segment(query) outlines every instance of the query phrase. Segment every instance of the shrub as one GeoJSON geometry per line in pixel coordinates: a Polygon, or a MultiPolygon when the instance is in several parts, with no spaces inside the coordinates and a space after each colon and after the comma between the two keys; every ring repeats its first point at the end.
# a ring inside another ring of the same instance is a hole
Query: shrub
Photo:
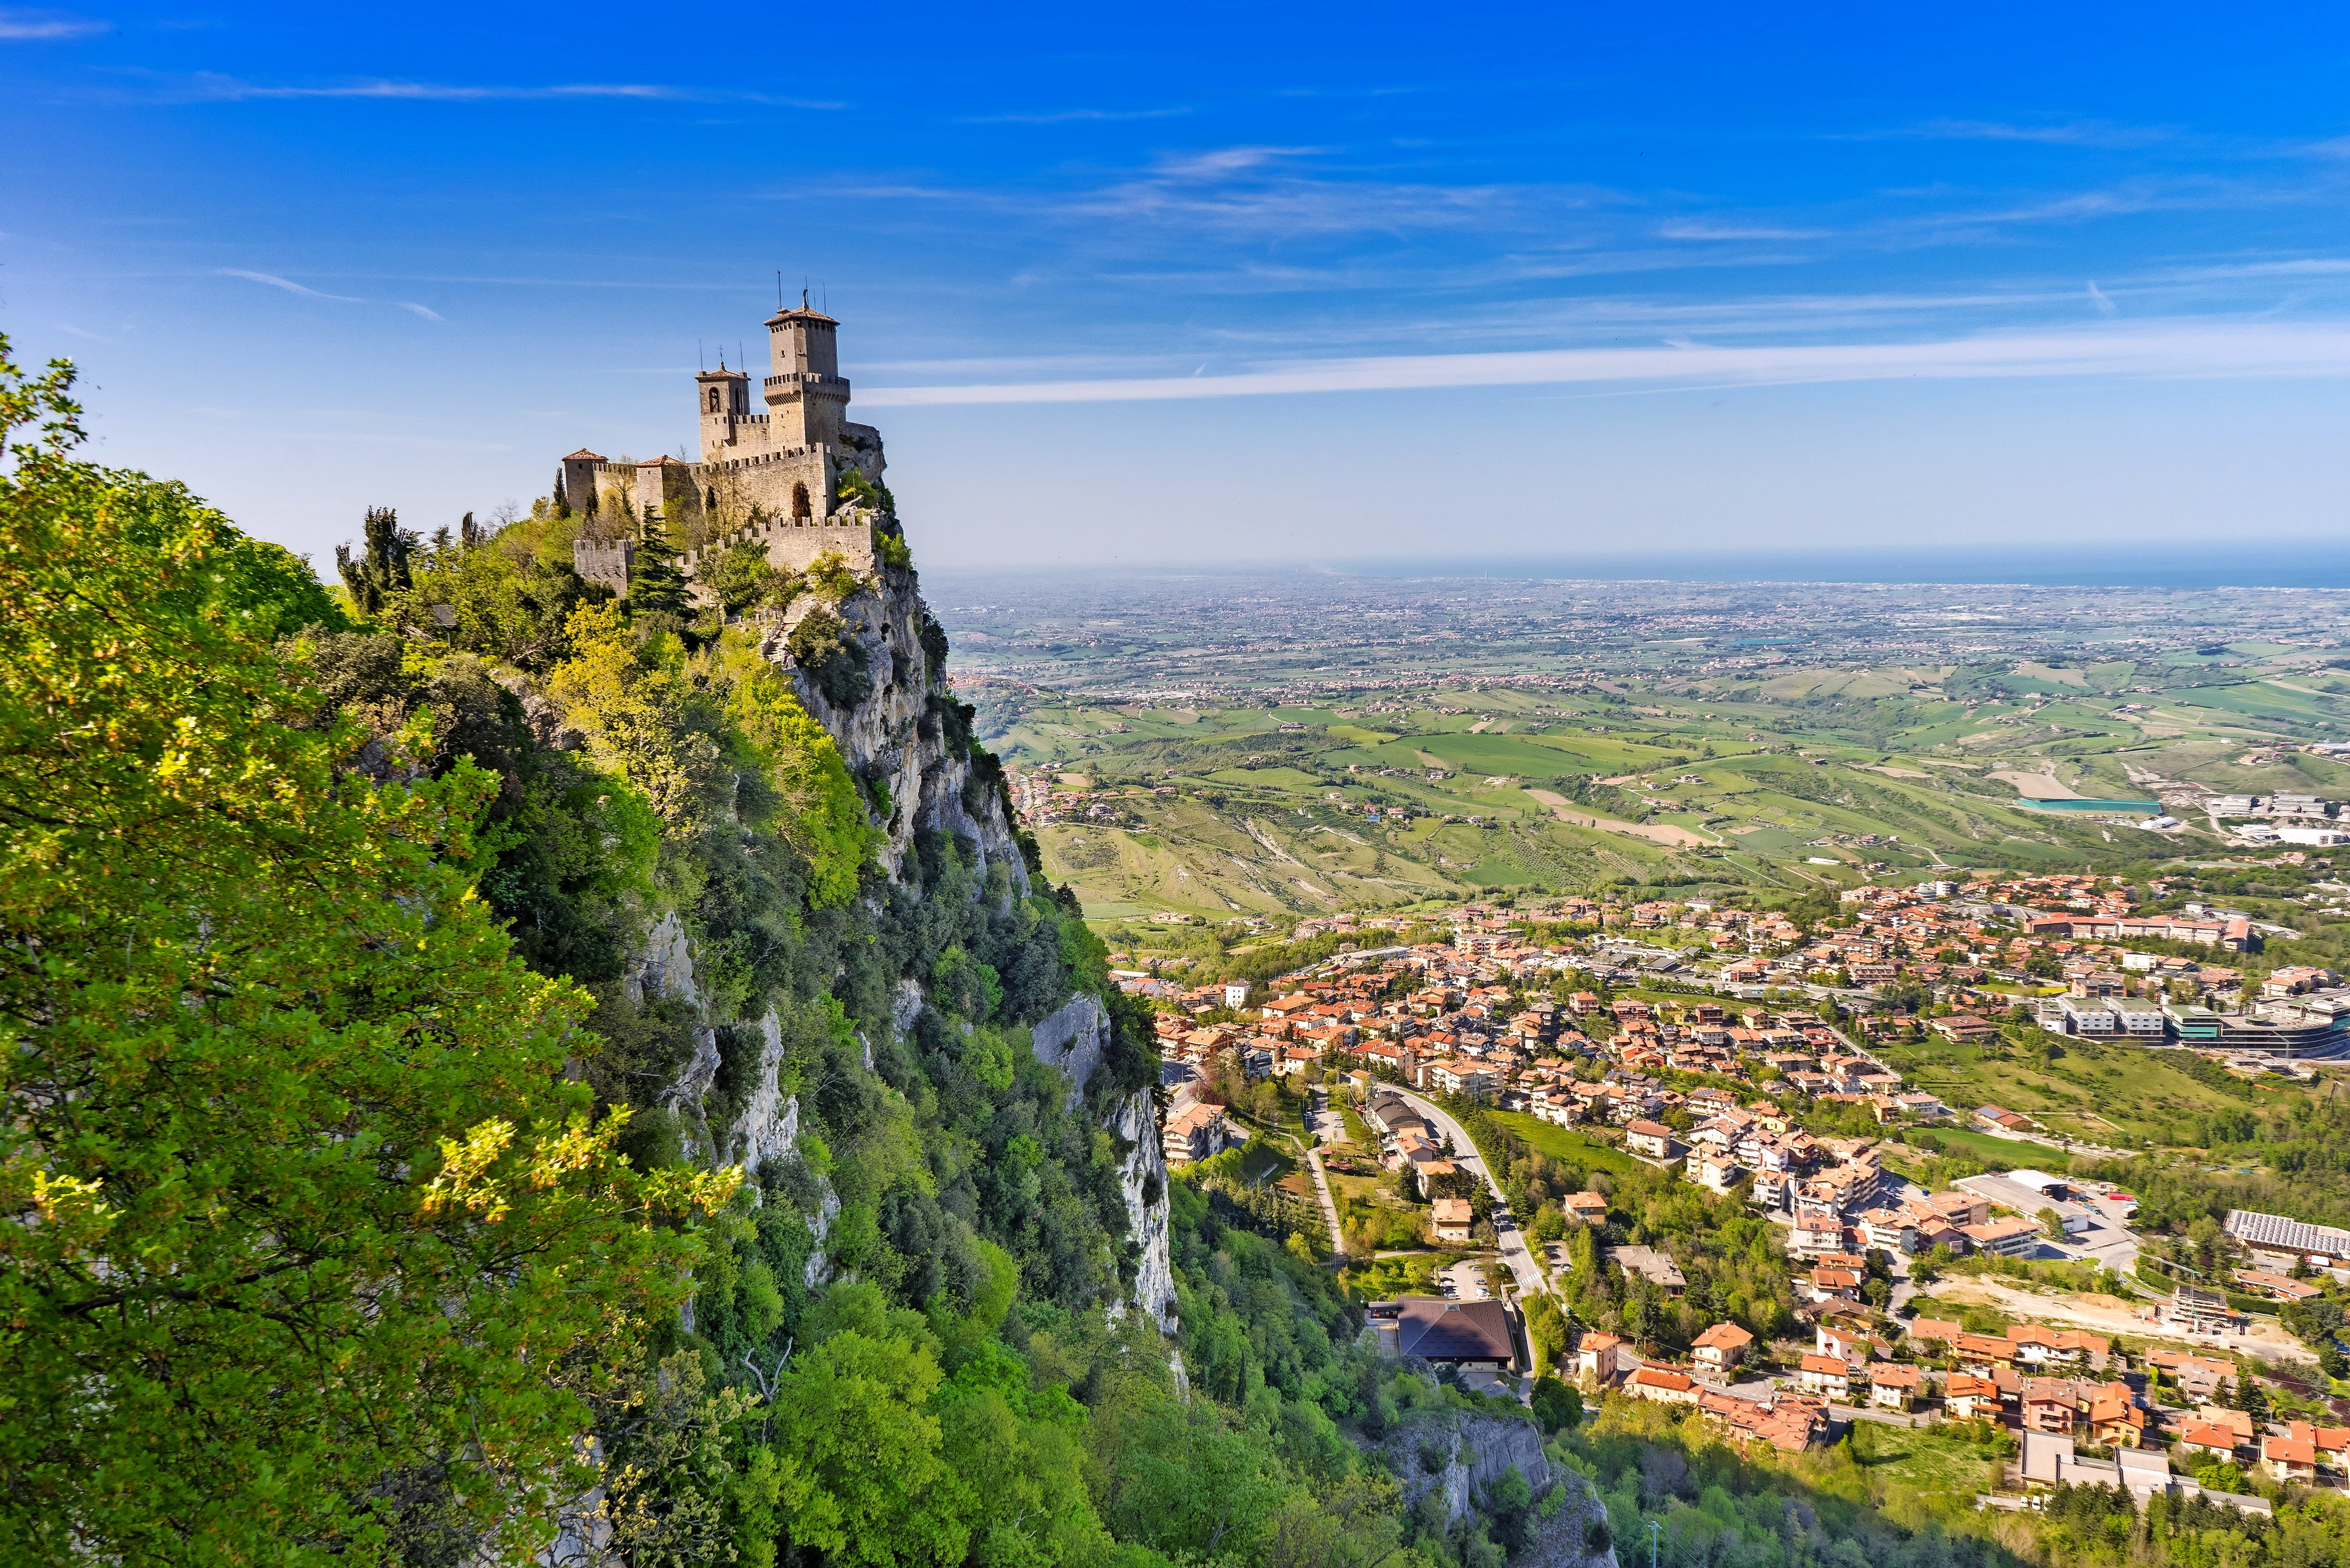
{"type": "Polygon", "coordinates": [[[862,645],[848,631],[841,618],[828,607],[819,606],[810,610],[790,634],[785,644],[795,663],[806,670],[834,708],[854,708],[870,693],[869,657],[862,645]]]}

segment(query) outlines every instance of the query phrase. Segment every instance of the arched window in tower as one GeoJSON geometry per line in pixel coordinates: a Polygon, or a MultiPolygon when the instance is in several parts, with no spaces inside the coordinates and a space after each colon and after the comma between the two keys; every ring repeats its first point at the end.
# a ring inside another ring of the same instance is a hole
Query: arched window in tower
{"type": "Polygon", "coordinates": [[[715,513],[718,507],[718,500],[714,486],[707,489],[706,506],[711,512],[715,513]]]}
{"type": "Polygon", "coordinates": [[[708,410],[712,413],[721,412],[721,389],[712,385],[708,391],[708,410]]]}
{"type": "Polygon", "coordinates": [[[808,489],[804,482],[795,482],[793,491],[792,503],[792,514],[795,522],[805,522],[812,519],[812,507],[808,489]]]}

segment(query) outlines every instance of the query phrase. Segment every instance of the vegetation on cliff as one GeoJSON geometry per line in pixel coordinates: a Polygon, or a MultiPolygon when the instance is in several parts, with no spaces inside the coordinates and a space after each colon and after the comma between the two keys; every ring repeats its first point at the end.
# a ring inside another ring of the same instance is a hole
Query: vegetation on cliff
{"type": "Polygon", "coordinates": [[[631,1168],[615,1148],[629,1117],[563,1074],[593,1000],[576,984],[526,969],[472,886],[498,843],[483,810],[498,781],[463,755],[433,771],[439,714],[428,701],[378,737],[346,714],[321,721],[308,634],[342,618],[296,560],[240,535],[179,487],[72,461],[78,413],[59,370],[0,385],[12,468],[0,491],[0,1055],[9,1106],[0,1124],[0,1547],[11,1561],[308,1561],[387,1549],[423,1496],[445,1528],[508,1552],[535,1533],[535,1520],[590,1479],[574,1446],[584,1415],[571,1376],[613,1355],[620,1326],[671,1312],[703,1244],[695,1219],[729,1200],[731,1174],[631,1168]]]}
{"type": "MultiPolygon", "coordinates": [[[[0,1044],[8,1108],[0,1138],[0,1553],[23,1563],[515,1563],[557,1541],[573,1560],[660,1563],[1441,1563],[1498,1552],[1479,1518],[1416,1517],[1348,1437],[1464,1397],[1382,1366],[1358,1345],[1359,1305],[1298,1252],[1219,1220],[1201,1195],[1150,1174],[1141,1201],[1172,1204],[1176,1342],[1127,1302],[1147,1262],[1129,1209],[1135,1147],[1110,1129],[1157,1076],[1149,1032],[1067,896],[1024,886],[1018,865],[941,832],[888,838],[899,807],[878,794],[745,627],[610,599],[561,560],[555,514],[422,539],[375,513],[336,594],[286,552],[246,537],[177,485],[78,462],[68,369],[28,379],[0,361],[8,470],[0,480],[0,1044]],[[1109,1015],[1082,1096],[1031,1047],[1030,1027],[1087,994],[1109,1015]]],[[[969,711],[934,685],[920,732],[969,771],[962,805],[996,813],[1003,774],[970,740],[969,711]]],[[[797,584],[827,601],[914,594],[904,566],[872,580],[797,584]]],[[[915,618],[934,682],[944,637],[915,618]]]]}

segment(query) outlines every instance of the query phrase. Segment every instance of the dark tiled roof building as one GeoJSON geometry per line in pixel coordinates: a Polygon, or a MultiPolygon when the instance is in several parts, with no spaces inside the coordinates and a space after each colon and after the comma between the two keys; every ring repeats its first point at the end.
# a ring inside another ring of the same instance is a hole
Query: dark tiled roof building
{"type": "Polygon", "coordinates": [[[1430,1297],[1406,1297],[1393,1302],[1373,1303],[1368,1310],[1369,1321],[1378,1334],[1381,1349],[1388,1354],[1456,1365],[1488,1365],[1514,1371],[1517,1356],[1506,1307],[1498,1300],[1458,1302],[1430,1297]]]}

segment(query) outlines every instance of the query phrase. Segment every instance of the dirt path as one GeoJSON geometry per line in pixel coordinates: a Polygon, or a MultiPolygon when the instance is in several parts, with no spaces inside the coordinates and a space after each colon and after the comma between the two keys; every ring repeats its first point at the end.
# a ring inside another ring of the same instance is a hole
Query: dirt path
{"type": "Polygon", "coordinates": [[[2005,770],[1998,770],[1989,774],[1987,777],[2013,784],[2023,798],[2047,800],[2074,800],[2085,798],[2050,774],[2005,770]]]}
{"type": "Polygon", "coordinates": [[[2253,1322],[2250,1333],[2218,1339],[2178,1335],[2147,1319],[2145,1306],[2134,1306],[2106,1294],[2045,1295],[1981,1276],[1947,1276],[1929,1288],[1937,1299],[1991,1306],[2020,1320],[2175,1344],[2208,1355],[2249,1353],[2268,1360],[2314,1365],[2315,1355],[2273,1323],[2253,1322]]]}
{"type": "Polygon", "coordinates": [[[1637,836],[1673,847],[1712,846],[1718,842],[1683,828],[1668,825],[1630,823],[1599,816],[1572,809],[1565,797],[1548,790],[1528,789],[1524,794],[1552,809],[1555,816],[1570,825],[1637,836]]]}

